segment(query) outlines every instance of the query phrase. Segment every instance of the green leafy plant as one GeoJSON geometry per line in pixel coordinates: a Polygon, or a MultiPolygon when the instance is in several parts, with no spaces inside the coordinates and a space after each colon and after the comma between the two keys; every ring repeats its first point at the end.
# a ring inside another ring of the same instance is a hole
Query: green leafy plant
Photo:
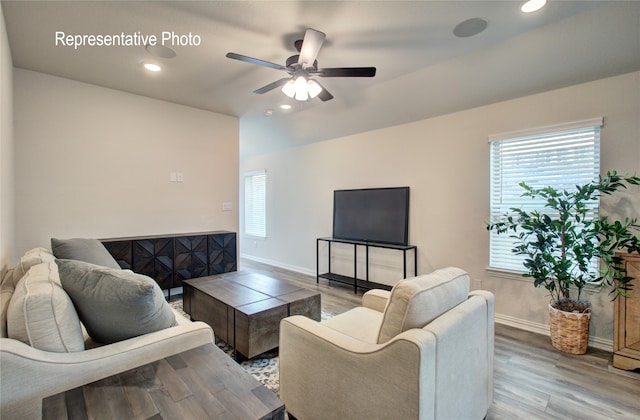
{"type": "Polygon", "coordinates": [[[523,276],[533,278],[535,287],[542,286],[550,292],[553,307],[562,310],[583,312],[590,304],[581,300],[581,292],[588,283],[598,287],[612,287],[611,293],[614,299],[630,290],[632,278],[627,275],[621,258],[615,255],[617,251],[640,252],[640,240],[635,233],[638,229],[637,218],[613,221],[605,217],[598,219],[588,217],[589,203],[595,201],[602,194],[611,194],[630,185],[640,185],[640,176],[620,176],[614,169],[596,181],[583,185],[579,185],[572,191],[560,191],[552,187],[534,188],[523,182],[519,184],[524,190],[522,197],[542,198],[548,211],[528,211],[518,208],[512,208],[495,221],[487,223],[487,229],[502,234],[511,232],[510,237],[515,239],[514,253],[525,256],[524,266],[527,271],[523,276]],[[602,260],[601,268],[596,272],[590,269],[590,263],[595,257],[602,260]],[[572,297],[572,289],[577,291],[576,297],[572,297]]]}

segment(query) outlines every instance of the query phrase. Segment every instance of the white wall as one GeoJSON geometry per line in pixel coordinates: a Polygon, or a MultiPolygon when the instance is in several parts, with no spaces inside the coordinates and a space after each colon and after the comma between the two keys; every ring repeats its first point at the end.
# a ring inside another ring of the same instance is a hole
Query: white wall
{"type": "Polygon", "coordinates": [[[4,18],[0,3],[0,277],[11,264],[12,260],[12,245],[14,236],[13,223],[14,190],[13,183],[13,147],[14,142],[13,135],[13,66],[6,31],[4,18]]]}
{"type": "Polygon", "coordinates": [[[238,176],[239,124],[236,118],[21,69],[14,69],[15,96],[16,208],[16,256],[34,246],[48,246],[51,237],[94,237],[98,238],[220,230],[238,231],[238,176]],[[170,172],[183,172],[184,183],[170,182],[170,172]],[[232,202],[233,212],[222,212],[222,202],[232,202]]]}
{"type": "MultiPolygon", "coordinates": [[[[265,168],[268,174],[267,239],[262,241],[245,238],[242,242],[241,255],[315,274],[315,238],[331,234],[333,189],[409,185],[411,189],[411,201],[409,242],[418,246],[418,272],[426,273],[443,266],[454,265],[467,269],[473,279],[481,281],[482,287],[496,294],[496,311],[505,319],[536,326],[548,324],[546,290],[533,288],[531,282],[493,277],[488,274],[488,234],[484,226],[489,214],[489,150],[487,135],[497,133],[604,116],[605,124],[601,132],[601,168],[640,173],[640,72],[623,75],[417,122],[313,144],[277,153],[250,158],[241,162],[241,172],[265,168]]],[[[594,302],[593,335],[604,340],[612,340],[612,306],[605,292],[590,297],[594,302]]],[[[635,189],[626,195],[621,213],[640,214],[640,189],[635,189]]]]}

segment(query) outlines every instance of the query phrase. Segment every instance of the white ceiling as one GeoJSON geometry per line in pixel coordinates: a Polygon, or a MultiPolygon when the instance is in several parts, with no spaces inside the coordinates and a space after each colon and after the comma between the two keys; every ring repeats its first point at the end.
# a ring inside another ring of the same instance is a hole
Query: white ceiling
{"type": "Polygon", "coordinates": [[[246,156],[413,121],[605,77],[640,70],[640,1],[552,1],[538,13],[526,15],[519,11],[520,1],[146,1],[142,2],[50,1],[2,1],[14,66],[234,116],[240,117],[241,155],[246,156]],[[290,100],[277,89],[260,96],[251,91],[286,76],[284,72],[225,58],[229,51],[281,64],[295,52],[293,44],[309,26],[328,34],[318,57],[320,67],[377,66],[376,78],[326,78],[321,82],[336,98],[325,103],[317,99],[304,103],[290,100]],[[163,31],[201,36],[200,46],[172,46],[178,55],[172,59],[154,57],[142,46],[120,47],[64,47],[55,45],[55,31],[81,35],[141,33],[160,37],[163,31]],[[477,17],[487,19],[489,28],[475,37],[456,38],[452,29],[463,20],[477,17]],[[149,74],[140,67],[144,60],[154,60],[165,68],[160,74],[149,74]],[[292,110],[281,111],[279,104],[292,103],[292,110]],[[264,110],[273,108],[273,116],[264,116],[264,110]]]}

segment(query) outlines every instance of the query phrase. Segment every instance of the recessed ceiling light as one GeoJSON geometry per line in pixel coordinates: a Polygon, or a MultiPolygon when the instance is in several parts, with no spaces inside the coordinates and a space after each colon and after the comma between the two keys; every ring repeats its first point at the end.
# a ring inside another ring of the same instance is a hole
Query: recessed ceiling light
{"type": "Polygon", "coordinates": [[[159,65],[152,63],[145,63],[144,66],[145,69],[152,72],[157,72],[161,71],[161,67],[159,65]]]}
{"type": "Polygon", "coordinates": [[[527,0],[521,7],[521,11],[525,13],[529,13],[534,12],[539,10],[546,5],[547,1],[548,0],[527,0]]]}
{"type": "Polygon", "coordinates": [[[280,105],[280,108],[284,110],[288,110],[292,108],[292,106],[288,104],[284,104],[280,105]]]}
{"type": "Polygon", "coordinates": [[[476,35],[480,33],[486,29],[488,25],[488,21],[482,18],[471,18],[460,23],[454,28],[453,32],[455,36],[464,38],[465,37],[470,37],[476,35]]]}
{"type": "Polygon", "coordinates": [[[269,116],[273,115],[273,110],[271,109],[266,109],[265,108],[264,113],[265,116],[269,116]]]}

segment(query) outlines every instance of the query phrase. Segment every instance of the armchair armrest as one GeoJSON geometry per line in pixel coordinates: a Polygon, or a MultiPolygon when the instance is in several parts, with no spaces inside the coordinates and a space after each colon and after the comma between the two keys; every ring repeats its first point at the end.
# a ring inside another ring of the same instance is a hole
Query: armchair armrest
{"type": "Polygon", "coordinates": [[[42,398],[98,380],[214,341],[213,330],[204,322],[190,322],[115,343],[82,351],[69,353],[56,353],[39,350],[13,339],[5,338],[0,339],[0,369],[2,373],[2,387],[0,387],[1,417],[14,418],[22,417],[31,418],[40,418],[42,398]]]}
{"type": "Polygon", "coordinates": [[[384,312],[387,303],[391,293],[392,292],[380,289],[373,289],[364,293],[362,300],[362,306],[375,310],[379,312],[384,312]]]}
{"type": "Polygon", "coordinates": [[[384,344],[374,344],[361,341],[302,316],[284,318],[280,325],[280,397],[285,403],[288,412],[297,417],[306,419],[349,418],[356,412],[360,418],[415,418],[420,410],[433,408],[435,391],[435,375],[427,375],[434,370],[436,337],[426,331],[418,329],[406,331],[384,344]]]}

